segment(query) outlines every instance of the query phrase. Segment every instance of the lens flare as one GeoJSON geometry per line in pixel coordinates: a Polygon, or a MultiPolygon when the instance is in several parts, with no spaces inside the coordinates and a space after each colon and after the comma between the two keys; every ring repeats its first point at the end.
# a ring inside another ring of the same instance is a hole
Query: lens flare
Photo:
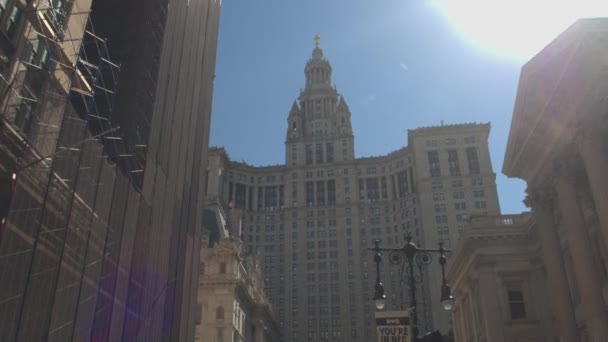
{"type": "Polygon", "coordinates": [[[523,61],[528,60],[579,18],[608,16],[608,2],[603,0],[536,0],[532,1],[526,0],[431,0],[431,4],[441,13],[458,33],[478,48],[501,57],[523,61]]]}

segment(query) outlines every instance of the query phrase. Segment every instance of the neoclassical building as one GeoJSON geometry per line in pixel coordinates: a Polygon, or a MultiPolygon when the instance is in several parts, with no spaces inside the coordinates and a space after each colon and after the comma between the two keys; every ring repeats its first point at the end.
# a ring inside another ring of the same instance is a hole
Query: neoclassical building
{"type": "MultiPolygon", "coordinates": [[[[441,241],[448,247],[455,244],[468,216],[472,214],[499,214],[499,208],[493,171],[488,150],[489,124],[457,124],[418,128],[408,131],[407,145],[384,156],[356,158],[350,110],[345,97],[337,91],[331,80],[332,67],[317,42],[304,70],[305,86],[286,115],[285,164],[259,167],[231,160],[224,148],[210,149],[206,198],[242,211],[243,230],[241,235],[246,251],[260,253],[263,258],[264,288],[272,303],[285,341],[370,341],[375,335],[372,298],[375,279],[375,266],[370,248],[375,239],[382,239],[382,247],[402,247],[406,234],[411,234],[415,243],[433,249],[441,241]]],[[[440,309],[440,267],[434,262],[427,268],[417,305],[420,316],[420,331],[449,330],[451,318],[440,309]]],[[[406,288],[400,284],[399,268],[385,262],[382,275],[389,302],[387,310],[410,306],[406,288]]]]}
{"type": "Polygon", "coordinates": [[[530,212],[517,215],[486,215],[472,217],[464,230],[452,259],[447,277],[456,300],[453,312],[455,341],[530,342],[554,342],[553,320],[549,303],[557,298],[551,298],[547,289],[549,285],[545,276],[545,267],[539,239],[538,225],[530,212]]]}
{"type": "Polygon", "coordinates": [[[230,235],[228,227],[234,227],[240,225],[239,221],[232,221],[224,215],[224,211],[217,207],[213,209],[205,209],[205,218],[207,247],[202,250],[200,261],[200,282],[198,288],[198,316],[196,328],[195,341],[208,342],[280,342],[280,332],[268,298],[263,291],[262,284],[261,261],[254,255],[244,256],[242,249],[242,242],[230,235]]]}
{"type": "Polygon", "coordinates": [[[608,240],[608,106],[608,19],[582,19],[575,23],[546,47],[522,68],[503,171],[507,176],[524,179],[527,183],[527,203],[531,208],[538,226],[538,233],[547,284],[548,302],[553,318],[551,331],[555,341],[608,341],[608,265],[607,260],[608,240]]]}

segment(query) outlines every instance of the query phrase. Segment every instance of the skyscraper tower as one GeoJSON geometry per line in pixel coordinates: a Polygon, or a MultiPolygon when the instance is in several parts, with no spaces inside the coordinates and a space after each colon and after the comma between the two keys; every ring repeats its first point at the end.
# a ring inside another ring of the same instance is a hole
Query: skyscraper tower
{"type": "MultiPolygon", "coordinates": [[[[440,241],[448,248],[454,246],[469,214],[499,213],[497,193],[487,145],[490,124],[460,124],[418,128],[408,131],[408,145],[383,156],[355,158],[351,114],[343,95],[331,83],[332,67],[324,55],[317,35],[312,55],[305,65],[305,86],[287,114],[287,133],[285,143],[285,164],[259,167],[232,161],[223,148],[210,149],[208,167],[207,200],[217,201],[242,213],[242,235],[245,252],[262,255],[264,288],[272,302],[285,341],[371,341],[375,335],[373,296],[375,276],[373,253],[368,250],[376,239],[380,239],[384,247],[403,247],[406,235],[411,234],[416,245],[435,248],[440,241]]],[[[424,274],[417,303],[420,331],[448,330],[450,323],[439,302],[440,271],[434,262],[424,274]]],[[[400,279],[400,269],[387,262],[383,266],[382,275],[388,300],[387,309],[391,310],[409,307],[407,289],[400,279]]]]}

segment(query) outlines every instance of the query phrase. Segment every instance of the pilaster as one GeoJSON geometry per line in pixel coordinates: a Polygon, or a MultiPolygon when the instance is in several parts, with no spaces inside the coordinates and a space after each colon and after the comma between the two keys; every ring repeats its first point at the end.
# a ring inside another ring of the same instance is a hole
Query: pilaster
{"type": "Polygon", "coordinates": [[[553,213],[556,194],[552,188],[548,187],[532,189],[526,201],[527,205],[531,206],[537,223],[537,230],[542,250],[543,260],[547,274],[547,288],[550,299],[560,298],[560,300],[549,300],[551,307],[556,319],[554,328],[557,335],[561,337],[564,341],[576,341],[580,340],[576,324],[575,313],[569,290],[565,267],[565,263],[562,253],[553,213]]]}
{"type": "Polygon", "coordinates": [[[500,342],[505,342],[504,324],[504,320],[501,314],[504,311],[501,307],[498,294],[500,290],[497,288],[496,277],[496,273],[489,270],[485,270],[480,273],[479,278],[479,288],[481,301],[482,313],[481,311],[486,339],[487,341],[500,342]]]}
{"type": "Polygon", "coordinates": [[[578,150],[582,158],[589,184],[590,191],[592,195],[597,215],[600,225],[600,230],[604,246],[604,250],[608,252],[608,155],[608,149],[605,144],[606,138],[597,127],[591,127],[580,133],[577,139],[578,150]]]}
{"type": "Polygon", "coordinates": [[[572,162],[563,162],[558,165],[557,170],[559,174],[557,185],[558,200],[562,218],[562,224],[566,227],[569,245],[574,264],[575,275],[582,290],[580,294],[584,320],[587,326],[591,342],[608,342],[608,319],[605,311],[602,292],[600,286],[600,282],[591,252],[591,244],[584,223],[582,212],[579,206],[576,185],[580,174],[578,166],[572,162]]]}

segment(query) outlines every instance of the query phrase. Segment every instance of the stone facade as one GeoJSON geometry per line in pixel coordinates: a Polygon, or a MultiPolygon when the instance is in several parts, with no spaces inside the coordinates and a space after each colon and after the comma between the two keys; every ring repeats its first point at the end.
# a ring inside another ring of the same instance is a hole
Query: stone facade
{"type": "Polygon", "coordinates": [[[200,318],[197,323],[195,341],[210,342],[278,342],[280,337],[277,324],[269,302],[263,291],[262,286],[261,262],[252,256],[243,261],[241,250],[241,243],[234,239],[224,239],[210,248],[205,248],[201,254],[199,294],[199,306],[200,318]]]}
{"type": "Polygon", "coordinates": [[[447,278],[452,287],[452,293],[456,300],[453,312],[455,341],[481,341],[504,342],[518,341],[553,342],[551,322],[552,318],[548,306],[550,299],[547,290],[548,285],[544,270],[545,266],[538,236],[538,225],[530,213],[518,215],[492,216],[477,216],[472,218],[465,229],[452,259],[447,278]]]}
{"type": "MultiPolygon", "coordinates": [[[[406,234],[411,234],[418,245],[435,249],[440,241],[449,246],[455,244],[468,216],[472,214],[499,214],[495,181],[487,146],[490,124],[459,124],[420,128],[408,131],[408,145],[384,156],[355,158],[350,110],[343,95],[338,93],[331,81],[332,68],[317,44],[305,68],[306,84],[288,114],[285,147],[285,164],[261,167],[231,160],[223,148],[210,150],[207,190],[207,200],[229,203],[242,212],[243,227],[242,235],[245,251],[258,252],[263,256],[265,289],[275,308],[285,341],[369,341],[375,334],[372,303],[375,268],[371,248],[375,239],[381,239],[383,247],[401,247],[406,234]]],[[[433,263],[426,274],[418,305],[422,332],[436,328],[449,329],[449,316],[439,309],[441,277],[439,265],[433,263]]],[[[400,285],[399,270],[386,262],[383,276],[389,301],[387,310],[407,306],[407,289],[400,285]]]]}
{"type": "Polygon", "coordinates": [[[608,146],[608,81],[608,60],[604,57],[608,51],[608,19],[584,19],[576,22],[523,67],[521,75],[503,171],[506,175],[523,179],[527,182],[528,202],[536,219],[548,286],[547,293],[552,300],[548,304],[553,314],[552,333],[556,340],[608,342],[608,317],[607,313],[608,283],[607,255],[608,247],[608,146]]]}

